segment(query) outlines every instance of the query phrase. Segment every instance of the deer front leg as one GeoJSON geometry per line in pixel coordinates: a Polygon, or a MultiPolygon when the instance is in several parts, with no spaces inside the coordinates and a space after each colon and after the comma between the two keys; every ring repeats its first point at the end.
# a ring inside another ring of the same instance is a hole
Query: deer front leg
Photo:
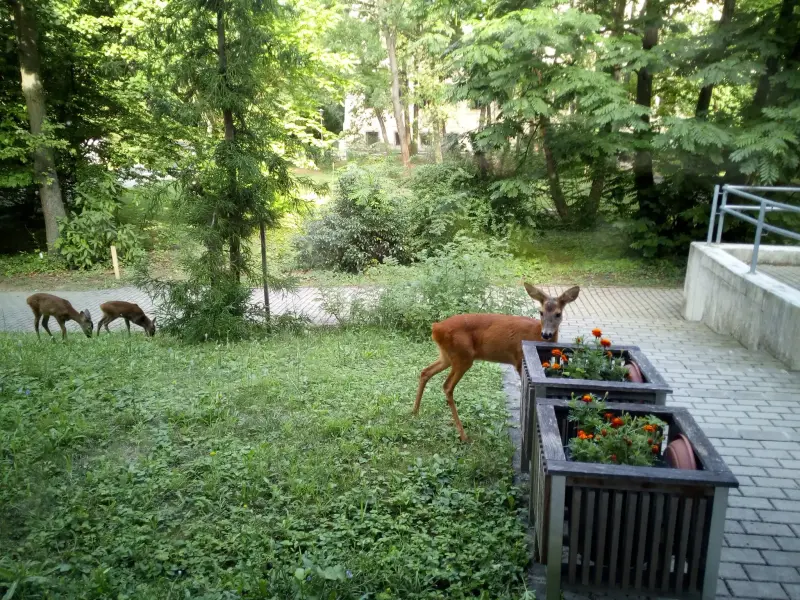
{"type": "MultiPolygon", "coordinates": [[[[45,315],[42,320],[42,325],[45,330],[52,339],[54,337],[53,336],[49,329],[48,325],[50,316],[49,315],[45,315]]],[[[38,333],[38,328],[37,330],[37,335],[38,333]]]]}
{"type": "Polygon", "coordinates": [[[130,336],[130,320],[127,318],[125,318],[125,323],[127,330],[129,338],[130,336]]]}
{"type": "Polygon", "coordinates": [[[62,338],[65,342],[67,338],[67,331],[65,325],[65,320],[57,317],[56,319],[61,329],[62,333],[62,338]]]}
{"type": "Polygon", "coordinates": [[[37,334],[37,337],[40,341],[40,334],[39,327],[41,316],[39,313],[35,313],[34,318],[35,316],[34,324],[35,330],[37,334]]]}

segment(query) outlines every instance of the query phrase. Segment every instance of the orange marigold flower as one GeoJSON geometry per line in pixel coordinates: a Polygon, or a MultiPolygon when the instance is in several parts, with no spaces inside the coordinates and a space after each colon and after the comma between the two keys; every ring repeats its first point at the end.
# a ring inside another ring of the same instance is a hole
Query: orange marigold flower
{"type": "Polygon", "coordinates": [[[561,368],[561,365],[557,363],[555,363],[551,365],[552,368],[557,370],[561,368]]]}
{"type": "Polygon", "coordinates": [[[599,328],[595,328],[591,331],[595,338],[596,337],[598,338],[602,336],[602,332],[599,328]]]}
{"type": "Polygon", "coordinates": [[[593,439],[594,437],[594,435],[593,434],[589,434],[588,437],[588,439],[593,439]]]}
{"type": "Polygon", "coordinates": [[[613,417],[613,413],[607,412],[605,414],[604,412],[604,417],[608,420],[612,419],[613,417]]]}
{"type": "Polygon", "coordinates": [[[611,420],[612,427],[619,427],[623,425],[624,423],[623,419],[619,417],[616,417],[611,420]]]}
{"type": "Polygon", "coordinates": [[[562,351],[558,349],[553,349],[552,351],[552,355],[555,356],[562,356],[562,351]]]}
{"type": "Polygon", "coordinates": [[[609,350],[606,354],[607,357],[609,358],[613,358],[613,353],[610,351],[609,350]]]}
{"type": "Polygon", "coordinates": [[[607,431],[606,429],[602,429],[601,431],[601,435],[605,436],[607,435],[607,431]]]}
{"type": "Polygon", "coordinates": [[[660,449],[660,447],[659,446],[654,444],[651,448],[652,452],[655,454],[659,453],[660,449]]]}
{"type": "Polygon", "coordinates": [[[583,401],[587,403],[591,402],[592,400],[592,396],[589,394],[585,394],[582,398],[583,401]]]}
{"type": "Polygon", "coordinates": [[[653,432],[656,430],[656,426],[652,424],[648,424],[644,426],[643,429],[648,432],[653,432]]]}
{"type": "Polygon", "coordinates": [[[551,367],[551,364],[548,362],[543,362],[542,365],[542,367],[546,369],[551,367]]]}
{"type": "Polygon", "coordinates": [[[607,338],[602,338],[600,341],[601,346],[604,346],[602,347],[607,348],[611,346],[612,344],[612,342],[607,338]]]}
{"type": "Polygon", "coordinates": [[[583,338],[579,336],[575,338],[575,343],[580,344],[584,343],[583,342],[583,338]]]}

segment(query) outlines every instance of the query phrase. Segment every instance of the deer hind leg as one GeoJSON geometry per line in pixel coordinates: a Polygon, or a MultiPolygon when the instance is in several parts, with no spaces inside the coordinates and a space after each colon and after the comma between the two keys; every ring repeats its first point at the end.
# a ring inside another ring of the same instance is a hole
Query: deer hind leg
{"type": "MultiPolygon", "coordinates": [[[[42,320],[42,325],[45,330],[52,339],[53,336],[51,332],[50,333],[49,327],[48,325],[50,316],[45,314],[42,320]]],[[[38,327],[37,329],[37,335],[38,333],[38,327]]]]}
{"type": "Polygon", "coordinates": [[[450,367],[450,361],[441,351],[439,359],[424,369],[422,371],[419,378],[419,384],[416,398],[412,413],[413,415],[417,415],[425,388],[429,380],[435,375],[445,370],[450,367]]]}
{"type": "Polygon", "coordinates": [[[459,432],[461,441],[469,441],[458,415],[453,395],[454,388],[464,375],[471,367],[473,363],[470,359],[461,358],[461,359],[453,361],[451,371],[444,384],[443,388],[446,398],[451,410],[454,423],[459,432]]]}
{"type": "Polygon", "coordinates": [[[125,323],[127,330],[128,336],[130,336],[130,320],[127,318],[125,318],[125,323]]]}

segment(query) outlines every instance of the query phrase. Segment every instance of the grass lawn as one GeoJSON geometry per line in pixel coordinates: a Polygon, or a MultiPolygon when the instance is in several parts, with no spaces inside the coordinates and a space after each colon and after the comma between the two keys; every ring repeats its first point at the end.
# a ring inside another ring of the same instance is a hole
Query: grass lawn
{"type": "Polygon", "coordinates": [[[321,330],[238,344],[185,346],[165,337],[115,334],[89,340],[72,335],[67,343],[37,342],[34,335],[0,335],[0,596],[13,590],[13,598],[375,598],[521,598],[524,594],[524,569],[528,557],[510,463],[512,447],[505,430],[506,415],[499,368],[485,363],[474,367],[457,390],[458,408],[473,444],[460,444],[440,388],[442,375],[430,384],[418,419],[410,416],[419,370],[435,358],[434,346],[371,330],[321,330]]]}

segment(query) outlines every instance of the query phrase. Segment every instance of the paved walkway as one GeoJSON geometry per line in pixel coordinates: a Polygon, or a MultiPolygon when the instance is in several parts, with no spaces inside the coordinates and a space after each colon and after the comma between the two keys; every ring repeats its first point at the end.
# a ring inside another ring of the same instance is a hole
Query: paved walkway
{"type": "MultiPolygon", "coordinates": [[[[680,315],[683,291],[674,289],[585,288],[577,301],[567,309],[560,339],[568,340],[597,326],[615,343],[638,344],[675,390],[667,404],[688,407],[739,479],[741,488],[730,493],[718,596],[778,600],[800,599],[800,402],[800,372],[788,372],[782,364],[764,352],[749,351],[732,338],[714,333],[701,323],[685,322],[680,315]]],[[[314,288],[302,288],[294,294],[276,294],[272,301],[276,312],[292,311],[306,314],[318,323],[333,320],[323,312],[314,288]]],[[[0,293],[0,329],[32,331],[32,319],[23,293],[0,293]]],[[[147,310],[152,307],[140,291],[128,288],[104,291],[62,293],[80,309],[88,307],[96,315],[100,302],[112,299],[134,300],[147,310]]],[[[518,408],[519,383],[516,377],[505,378],[512,409],[518,408]]]]}

